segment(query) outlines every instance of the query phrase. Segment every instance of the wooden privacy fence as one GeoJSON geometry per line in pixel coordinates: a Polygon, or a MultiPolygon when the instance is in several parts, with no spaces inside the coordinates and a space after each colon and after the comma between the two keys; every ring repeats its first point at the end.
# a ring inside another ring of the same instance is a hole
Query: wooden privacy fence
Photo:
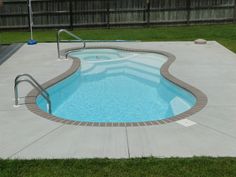
{"type": "MultiPolygon", "coordinates": [[[[64,27],[72,28],[75,27],[107,26],[134,25],[171,24],[179,24],[223,22],[236,22],[236,0],[32,0],[34,27],[40,28],[57,27],[57,28],[64,27]]],[[[23,28],[29,28],[29,15],[28,11],[27,0],[3,0],[3,5],[0,9],[0,29],[23,28]]]]}

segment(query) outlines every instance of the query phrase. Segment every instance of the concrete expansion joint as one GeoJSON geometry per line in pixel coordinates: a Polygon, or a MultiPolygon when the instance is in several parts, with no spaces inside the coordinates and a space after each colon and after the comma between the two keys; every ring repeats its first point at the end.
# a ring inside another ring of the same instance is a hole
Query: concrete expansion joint
{"type": "Polygon", "coordinates": [[[60,125],[57,127],[51,130],[45,134],[41,136],[27,145],[22,148],[16,152],[12,154],[9,156],[8,155],[8,159],[12,158],[16,155],[29,147],[42,139],[48,135],[63,127],[64,126],[66,125],[63,124],[61,125],[60,125]]]}
{"type": "Polygon", "coordinates": [[[129,142],[128,133],[128,129],[129,128],[125,127],[126,136],[126,140],[127,148],[128,158],[130,158],[130,153],[129,142]]]}

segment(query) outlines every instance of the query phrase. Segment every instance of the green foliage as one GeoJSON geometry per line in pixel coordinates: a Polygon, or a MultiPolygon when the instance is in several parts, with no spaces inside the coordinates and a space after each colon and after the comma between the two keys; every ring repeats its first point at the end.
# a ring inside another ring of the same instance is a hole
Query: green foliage
{"type": "MultiPolygon", "coordinates": [[[[104,28],[90,29],[75,29],[73,32],[77,34],[82,38],[88,40],[115,40],[119,39],[126,40],[156,41],[190,41],[194,40],[198,38],[203,38],[207,40],[213,40],[217,41],[231,50],[236,52],[236,24],[224,24],[222,25],[202,25],[186,26],[164,27],[154,27],[146,28],[142,27],[136,28],[114,28],[108,29],[104,28]]],[[[29,38],[29,32],[0,32],[0,43],[7,43],[26,42],[29,38]]],[[[34,30],[34,38],[40,42],[56,42],[56,30],[34,30]]],[[[70,39],[66,34],[63,39],[70,39]]]]}
{"type": "Polygon", "coordinates": [[[125,159],[86,159],[78,160],[74,159],[62,160],[0,160],[0,177],[69,177],[105,177],[107,176],[122,177],[126,176],[131,177],[236,177],[236,158],[221,158],[199,157],[193,158],[147,158],[125,159]]]}

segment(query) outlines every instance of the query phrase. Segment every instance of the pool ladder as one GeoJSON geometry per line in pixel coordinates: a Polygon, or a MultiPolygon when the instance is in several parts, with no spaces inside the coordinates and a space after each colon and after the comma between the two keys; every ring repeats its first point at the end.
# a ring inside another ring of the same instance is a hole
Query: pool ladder
{"type": "Polygon", "coordinates": [[[29,74],[24,73],[24,74],[17,75],[14,81],[14,86],[15,102],[15,106],[18,106],[19,105],[18,100],[19,102],[18,89],[18,85],[23,82],[26,82],[30,84],[36,89],[37,89],[40,95],[42,95],[42,96],[47,102],[47,111],[50,115],[52,111],[51,106],[51,104],[50,97],[48,93],[34,78],[29,74]],[[27,79],[20,79],[23,77],[27,77],[27,79]]]}
{"type": "Polygon", "coordinates": [[[60,49],[60,42],[72,42],[70,41],[77,42],[82,42],[83,44],[83,48],[87,47],[86,46],[86,44],[85,40],[81,39],[80,37],[65,29],[61,29],[57,31],[57,51],[59,60],[61,58],[60,49]],[[61,36],[60,38],[61,33],[65,33],[72,37],[76,39],[77,40],[61,40],[61,36]]]}

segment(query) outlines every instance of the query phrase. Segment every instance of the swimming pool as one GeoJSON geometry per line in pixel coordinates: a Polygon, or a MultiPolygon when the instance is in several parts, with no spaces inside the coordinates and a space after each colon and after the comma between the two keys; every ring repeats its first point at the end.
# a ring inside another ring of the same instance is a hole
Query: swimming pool
{"type": "MultiPolygon", "coordinates": [[[[52,114],[59,118],[73,121],[103,123],[146,122],[163,120],[177,116],[189,110],[196,105],[196,98],[193,94],[179,86],[167,80],[160,72],[162,65],[167,62],[168,58],[160,54],[148,52],[137,52],[113,49],[83,49],[68,53],[68,55],[76,60],[81,59],[81,65],[80,69],[70,76],[47,89],[50,95],[52,106],[52,114]]],[[[36,102],[40,109],[46,112],[46,101],[40,96],[38,96],[36,102]]]]}
{"type": "Polygon", "coordinates": [[[83,50],[83,49],[81,50],[77,50],[70,52],[67,53],[68,56],[74,58],[79,58],[82,60],[97,62],[104,60],[116,60],[123,59],[131,56],[136,54],[133,52],[126,51],[122,50],[106,49],[89,49],[83,50]]]}

